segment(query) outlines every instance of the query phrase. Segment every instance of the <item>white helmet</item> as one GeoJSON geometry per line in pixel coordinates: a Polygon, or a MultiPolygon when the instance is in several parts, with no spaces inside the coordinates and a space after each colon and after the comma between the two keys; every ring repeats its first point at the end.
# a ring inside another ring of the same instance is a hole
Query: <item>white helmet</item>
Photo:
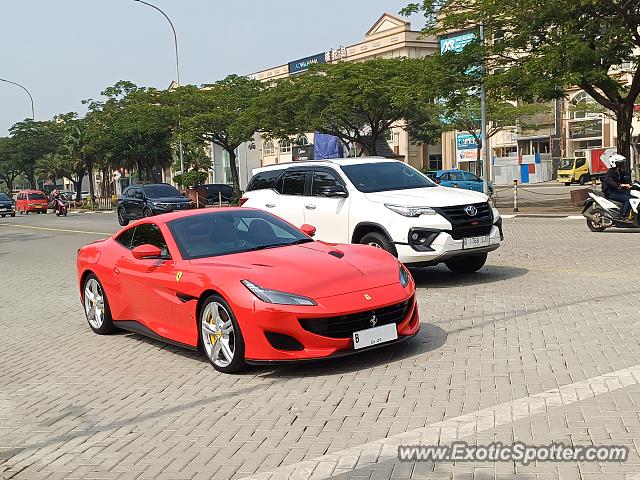
{"type": "Polygon", "coordinates": [[[626,158],[622,155],[616,153],[616,154],[611,155],[611,156],[608,161],[611,168],[616,168],[617,164],[620,163],[624,163],[626,162],[626,158]]]}

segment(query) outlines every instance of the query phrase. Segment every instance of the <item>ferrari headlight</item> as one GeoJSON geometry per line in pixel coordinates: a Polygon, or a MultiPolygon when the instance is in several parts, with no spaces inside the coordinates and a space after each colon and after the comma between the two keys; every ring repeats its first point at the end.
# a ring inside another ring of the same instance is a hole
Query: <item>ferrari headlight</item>
{"type": "Polygon", "coordinates": [[[401,205],[384,204],[387,208],[397,213],[406,217],[418,217],[422,215],[434,215],[438,213],[432,208],[430,207],[401,206],[401,205]]]}
{"type": "Polygon", "coordinates": [[[243,285],[249,289],[256,297],[265,302],[268,303],[284,305],[293,305],[314,306],[318,304],[315,301],[307,297],[302,296],[290,293],[283,292],[264,288],[248,280],[242,280],[243,285]]]}
{"type": "Polygon", "coordinates": [[[402,264],[400,264],[399,269],[399,279],[402,286],[405,287],[409,284],[410,279],[409,274],[406,269],[402,264]]]}

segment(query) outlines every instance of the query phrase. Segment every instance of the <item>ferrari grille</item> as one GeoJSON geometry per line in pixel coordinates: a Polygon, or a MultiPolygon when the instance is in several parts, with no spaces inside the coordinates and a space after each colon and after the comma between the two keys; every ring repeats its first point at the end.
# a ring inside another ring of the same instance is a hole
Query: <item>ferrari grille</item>
{"type": "Polygon", "coordinates": [[[369,310],[345,315],[332,317],[299,319],[300,324],[304,330],[319,335],[332,338],[351,338],[354,332],[377,326],[395,323],[398,324],[406,318],[410,311],[414,301],[413,296],[409,300],[399,303],[373,310],[369,310]]]}

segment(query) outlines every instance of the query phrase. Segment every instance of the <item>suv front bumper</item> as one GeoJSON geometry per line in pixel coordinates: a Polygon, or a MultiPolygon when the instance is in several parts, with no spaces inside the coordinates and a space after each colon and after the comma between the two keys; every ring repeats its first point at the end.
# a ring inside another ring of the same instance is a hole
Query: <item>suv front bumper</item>
{"type": "Polygon", "coordinates": [[[470,255],[492,251],[500,247],[502,241],[500,228],[494,224],[489,233],[489,245],[478,248],[466,249],[463,248],[464,239],[457,240],[452,237],[448,231],[441,231],[430,244],[430,250],[418,251],[408,244],[396,243],[395,245],[398,255],[398,260],[405,264],[412,266],[426,266],[435,265],[457,256],[470,255]]]}

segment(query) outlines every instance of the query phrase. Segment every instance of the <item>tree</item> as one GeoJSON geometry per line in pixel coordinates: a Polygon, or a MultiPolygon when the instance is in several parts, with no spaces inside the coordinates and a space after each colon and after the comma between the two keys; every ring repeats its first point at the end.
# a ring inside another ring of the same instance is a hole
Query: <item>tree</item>
{"type": "MultiPolygon", "coordinates": [[[[481,104],[478,96],[469,94],[446,100],[441,104],[441,113],[445,130],[454,130],[466,132],[472,136],[476,145],[476,173],[481,176],[480,165],[482,146],[481,127],[481,104]]],[[[508,128],[517,126],[524,129],[535,128],[536,124],[532,120],[534,115],[548,112],[552,109],[547,105],[510,102],[503,99],[496,99],[489,97],[487,101],[487,140],[508,128]]]]}
{"type": "Polygon", "coordinates": [[[29,182],[32,188],[37,188],[36,175],[36,162],[46,154],[57,152],[62,142],[62,130],[56,120],[42,121],[25,120],[17,123],[10,129],[10,133],[12,140],[13,150],[21,166],[21,171],[25,176],[29,182]]]}
{"type": "Polygon", "coordinates": [[[228,153],[234,193],[238,198],[241,194],[237,164],[236,150],[242,143],[252,141],[254,133],[258,130],[260,116],[257,104],[266,87],[261,82],[243,77],[233,75],[213,84],[205,85],[200,88],[193,86],[180,87],[164,93],[164,104],[172,107],[176,120],[180,120],[180,129],[176,133],[188,142],[207,141],[219,146],[228,153]]]}
{"type": "Polygon", "coordinates": [[[35,172],[37,176],[51,181],[55,184],[56,180],[65,176],[62,164],[62,159],[57,154],[51,153],[47,153],[37,160],[35,167],[35,172]]]}
{"type": "Polygon", "coordinates": [[[21,166],[11,138],[5,137],[0,138],[0,180],[5,183],[6,186],[9,193],[14,189],[14,184],[15,180],[19,175],[21,171],[21,166]]]}
{"type": "MultiPolygon", "coordinates": [[[[185,169],[185,174],[187,170],[201,171],[208,171],[212,165],[212,159],[208,154],[202,142],[192,142],[183,145],[183,157],[185,169]]],[[[174,171],[178,171],[181,167],[179,159],[176,159],[172,167],[174,171]]]]}
{"type": "Polygon", "coordinates": [[[579,86],[601,105],[614,113],[617,124],[617,151],[629,158],[631,150],[631,129],[635,103],[640,93],[640,2],[627,0],[556,0],[552,2],[532,0],[424,0],[418,3],[413,3],[403,10],[405,14],[422,12],[428,21],[424,32],[439,34],[476,28],[483,21],[490,40],[479,58],[486,58],[491,74],[487,81],[508,91],[513,98],[528,100],[562,98],[566,88],[579,86]],[[624,64],[628,67],[622,72],[611,69],[624,64]]]}
{"type": "Polygon", "coordinates": [[[377,142],[396,124],[406,125],[414,121],[425,126],[432,123],[428,121],[435,111],[433,101],[428,88],[416,81],[425,67],[424,61],[416,59],[398,58],[394,59],[379,59],[355,63],[326,64],[312,67],[308,73],[282,80],[265,94],[263,110],[268,111],[269,115],[262,124],[262,129],[273,136],[282,138],[311,131],[334,135],[347,144],[356,143],[364,155],[378,155],[377,142]]]}
{"type": "Polygon", "coordinates": [[[143,180],[160,181],[157,169],[164,169],[172,163],[172,137],[176,126],[172,112],[160,103],[160,92],[153,89],[141,88],[130,82],[121,81],[101,92],[107,100],[87,100],[89,111],[86,117],[86,146],[82,151],[91,155],[92,161],[96,161],[105,174],[105,178],[110,177],[113,168],[124,167],[137,170],[143,180]]]}

